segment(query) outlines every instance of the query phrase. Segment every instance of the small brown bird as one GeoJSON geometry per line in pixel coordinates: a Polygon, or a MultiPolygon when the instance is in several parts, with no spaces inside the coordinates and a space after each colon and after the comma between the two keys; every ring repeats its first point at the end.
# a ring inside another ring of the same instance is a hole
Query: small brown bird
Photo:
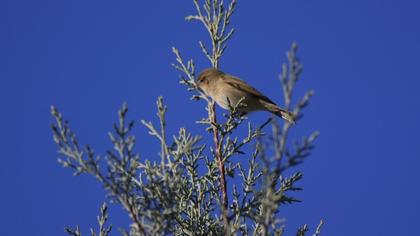
{"type": "Polygon", "coordinates": [[[240,79],[213,68],[208,68],[201,72],[197,80],[197,84],[198,88],[211,98],[220,106],[225,109],[229,109],[229,105],[234,106],[243,98],[244,107],[239,108],[239,111],[244,113],[262,110],[268,111],[286,120],[291,123],[294,123],[294,118],[293,114],[279,107],[272,101],[257,90],[240,79]]]}

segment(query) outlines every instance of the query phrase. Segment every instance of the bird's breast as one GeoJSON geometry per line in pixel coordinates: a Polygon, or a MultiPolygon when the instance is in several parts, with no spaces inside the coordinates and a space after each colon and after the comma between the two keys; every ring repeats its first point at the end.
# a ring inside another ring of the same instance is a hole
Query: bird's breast
{"type": "Polygon", "coordinates": [[[233,87],[229,85],[224,85],[226,86],[218,86],[218,89],[214,90],[212,95],[211,96],[216,102],[218,105],[225,109],[229,109],[229,101],[231,106],[233,106],[237,105],[239,101],[243,98],[245,99],[241,102],[247,106],[240,109],[241,112],[248,112],[256,110],[259,110],[258,101],[257,99],[256,99],[251,95],[243,91],[233,87]]]}

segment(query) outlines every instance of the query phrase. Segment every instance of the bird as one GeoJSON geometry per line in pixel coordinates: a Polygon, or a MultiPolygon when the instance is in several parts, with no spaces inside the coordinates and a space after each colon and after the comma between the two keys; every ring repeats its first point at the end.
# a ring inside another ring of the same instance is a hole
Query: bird
{"type": "Polygon", "coordinates": [[[266,96],[242,80],[234,76],[227,74],[220,70],[213,68],[207,68],[202,71],[197,78],[196,83],[197,88],[207,96],[211,98],[222,108],[228,110],[242,100],[243,106],[238,106],[238,112],[245,113],[256,111],[267,111],[280,117],[292,124],[296,123],[293,113],[281,108],[266,96]]]}

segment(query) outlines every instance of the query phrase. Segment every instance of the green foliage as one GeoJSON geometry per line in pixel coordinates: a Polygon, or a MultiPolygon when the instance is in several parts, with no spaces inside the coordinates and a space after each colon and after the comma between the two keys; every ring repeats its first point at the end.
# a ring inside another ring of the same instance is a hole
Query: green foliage
{"type": "MultiPolygon", "coordinates": [[[[101,208],[100,210],[100,214],[97,218],[98,223],[99,225],[99,229],[97,234],[94,230],[94,229],[91,228],[91,235],[94,236],[108,236],[112,229],[112,226],[110,226],[106,227],[105,224],[108,219],[108,208],[106,204],[104,203],[101,208]]],[[[66,227],[65,230],[66,233],[73,236],[80,236],[82,235],[80,231],[79,227],[75,227],[77,228],[74,230],[70,228],[66,227]]]]}
{"type": "MultiPolygon", "coordinates": [[[[54,140],[58,146],[59,162],[62,166],[73,170],[74,175],[85,174],[94,176],[108,192],[111,200],[121,205],[131,219],[131,224],[128,230],[121,230],[122,235],[278,235],[282,235],[284,231],[284,220],[279,213],[281,204],[290,204],[300,201],[291,193],[301,190],[296,183],[304,176],[299,172],[286,176],[282,175],[285,170],[302,163],[304,159],[310,155],[319,132],[315,132],[296,143],[293,148],[289,147],[288,134],[292,127],[289,123],[279,124],[275,117],[271,117],[267,122],[257,126],[250,124],[237,110],[241,103],[231,105],[230,112],[226,114],[223,122],[217,122],[213,101],[198,90],[195,81],[195,68],[193,60],[184,61],[178,49],[172,48],[176,58],[175,68],[180,71],[180,82],[186,86],[188,90],[194,92],[193,98],[206,100],[208,116],[198,121],[205,129],[213,135],[214,148],[203,142],[201,136],[191,134],[183,128],[169,140],[166,130],[167,122],[165,117],[167,109],[161,96],[157,101],[158,126],[151,121],[140,121],[148,130],[150,135],[160,141],[160,161],[142,160],[134,148],[136,140],[132,132],[136,122],[127,119],[128,106],[124,104],[118,112],[118,119],[109,135],[113,147],[102,155],[96,154],[90,146],[80,146],[74,133],[67,122],[56,108],[52,107],[51,112],[56,121],[52,126],[54,140]],[[249,131],[245,137],[236,137],[232,131],[245,128],[249,131]],[[241,154],[241,159],[248,158],[246,165],[231,157],[241,154]],[[253,153],[246,153],[243,148],[249,145],[255,146],[253,153]],[[272,128],[272,135],[263,132],[270,123],[272,128]],[[273,154],[269,151],[271,147],[275,148],[273,154]],[[232,192],[229,197],[228,190],[232,192]]],[[[201,22],[209,34],[212,47],[209,51],[201,40],[199,44],[204,54],[215,68],[219,67],[220,59],[226,48],[226,43],[234,33],[234,28],[228,29],[231,17],[235,9],[236,1],[232,0],[226,9],[222,0],[205,0],[203,7],[195,0],[196,15],[188,16],[186,20],[197,20],[201,22]]],[[[296,56],[297,45],[293,44],[288,54],[288,62],[283,65],[280,80],[284,95],[284,105],[300,120],[302,116],[302,111],[308,104],[314,91],[309,91],[294,105],[292,97],[293,91],[302,71],[302,66],[296,56]]],[[[108,236],[112,228],[105,226],[108,216],[105,204],[98,219],[99,231],[91,230],[91,235],[108,236]]],[[[68,234],[76,236],[82,235],[78,227],[74,230],[68,228],[64,229],[68,234]]],[[[298,230],[297,235],[304,235],[309,229],[305,224],[298,230]]],[[[321,220],[314,235],[320,235],[321,220]]]]}

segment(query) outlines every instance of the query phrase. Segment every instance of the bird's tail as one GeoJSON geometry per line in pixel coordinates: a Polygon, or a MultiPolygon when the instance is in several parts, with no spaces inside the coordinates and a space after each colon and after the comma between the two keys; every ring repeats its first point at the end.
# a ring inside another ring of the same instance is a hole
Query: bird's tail
{"type": "Polygon", "coordinates": [[[293,114],[294,113],[292,113],[281,108],[274,104],[266,104],[266,106],[267,110],[276,115],[282,118],[292,124],[296,123],[295,122],[295,118],[293,114]]]}

